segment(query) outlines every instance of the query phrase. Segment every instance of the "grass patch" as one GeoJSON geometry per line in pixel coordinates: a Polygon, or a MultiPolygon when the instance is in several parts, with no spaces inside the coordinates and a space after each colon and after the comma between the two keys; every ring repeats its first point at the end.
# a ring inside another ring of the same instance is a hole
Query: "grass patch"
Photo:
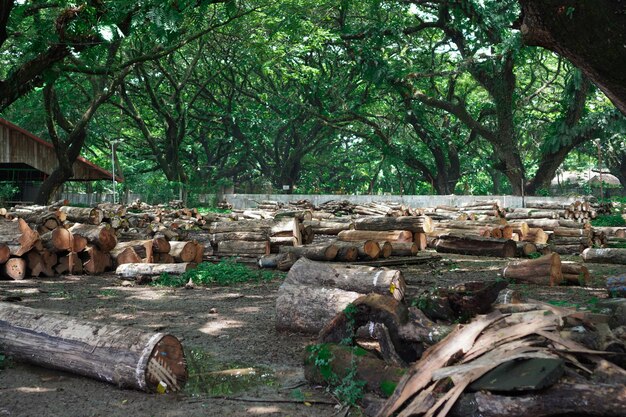
{"type": "Polygon", "coordinates": [[[232,210],[228,209],[224,209],[213,207],[197,207],[198,212],[201,214],[215,213],[222,214],[227,214],[232,212],[232,210]]]}
{"type": "Polygon", "coordinates": [[[159,286],[178,287],[183,286],[191,280],[195,285],[231,285],[239,283],[259,282],[268,281],[278,277],[283,277],[284,273],[252,269],[245,265],[238,263],[231,259],[227,259],[215,264],[208,262],[201,263],[194,269],[186,272],[180,275],[173,275],[165,273],[158,277],[152,284],[159,286]]]}
{"type": "Polygon", "coordinates": [[[591,221],[592,226],[603,227],[615,227],[626,226],[626,220],[619,214],[614,215],[603,215],[599,216],[591,221]]]}

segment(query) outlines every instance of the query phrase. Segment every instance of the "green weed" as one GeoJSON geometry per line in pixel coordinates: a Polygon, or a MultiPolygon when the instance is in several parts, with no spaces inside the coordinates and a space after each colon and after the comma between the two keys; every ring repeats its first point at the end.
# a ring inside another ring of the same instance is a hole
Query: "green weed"
{"type": "Polygon", "coordinates": [[[603,215],[599,216],[591,221],[592,226],[605,227],[613,227],[626,226],[626,221],[621,215],[618,214],[614,215],[603,215]]]}
{"type": "Polygon", "coordinates": [[[177,287],[183,286],[191,280],[195,285],[230,285],[238,283],[270,281],[275,278],[285,276],[281,273],[252,269],[242,264],[237,263],[230,259],[228,259],[216,264],[205,262],[200,264],[194,269],[186,272],[180,275],[172,275],[165,273],[158,277],[151,285],[177,287]]]}

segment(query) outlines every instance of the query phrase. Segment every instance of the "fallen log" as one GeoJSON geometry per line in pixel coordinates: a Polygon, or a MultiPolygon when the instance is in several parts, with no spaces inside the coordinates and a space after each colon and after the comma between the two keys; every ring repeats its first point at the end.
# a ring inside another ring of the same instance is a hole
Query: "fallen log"
{"type": "Polygon", "coordinates": [[[558,285],[563,281],[560,256],[555,253],[538,258],[510,263],[503,269],[502,274],[503,278],[512,280],[516,283],[528,283],[540,285],[547,285],[551,286],[558,285]]]}
{"type": "Polygon", "coordinates": [[[69,230],[72,234],[84,237],[90,244],[98,246],[99,249],[105,252],[111,251],[117,245],[117,238],[114,230],[107,224],[102,224],[94,225],[75,223],[69,230]]]}
{"type": "Polygon", "coordinates": [[[378,241],[401,242],[412,242],[414,238],[413,233],[407,230],[374,231],[366,230],[346,230],[338,233],[338,239],[344,241],[356,241],[373,240],[378,241]]]}
{"type": "Polygon", "coordinates": [[[338,288],[343,290],[357,292],[362,294],[375,293],[386,295],[391,295],[398,300],[402,300],[406,290],[406,283],[401,271],[384,268],[377,268],[369,266],[336,264],[338,263],[316,262],[303,258],[295,263],[290,270],[284,283],[295,285],[304,285],[314,287],[323,287],[338,288]]]}
{"type": "Polygon", "coordinates": [[[27,263],[25,259],[19,258],[9,258],[3,266],[2,264],[3,274],[8,278],[14,280],[21,280],[26,277],[27,267],[27,263]]]}
{"type": "Polygon", "coordinates": [[[11,255],[16,256],[22,256],[33,248],[39,240],[39,234],[30,228],[26,222],[22,219],[11,221],[0,218],[0,242],[8,246],[10,250],[11,255]]]}
{"type": "Polygon", "coordinates": [[[332,244],[327,245],[321,244],[323,245],[308,245],[293,247],[282,246],[280,249],[280,253],[293,253],[300,258],[307,258],[316,261],[330,261],[335,259],[339,249],[336,245],[332,244]]]}
{"type": "MultiPolygon", "coordinates": [[[[299,258],[293,253],[282,253],[278,254],[265,255],[259,259],[259,267],[264,268],[273,268],[277,269],[281,271],[288,271],[299,258]]],[[[356,256],[356,250],[355,253],[356,256]]]]}
{"type": "Polygon", "coordinates": [[[342,247],[353,247],[357,249],[358,260],[370,261],[375,260],[379,258],[381,254],[381,248],[378,242],[372,240],[344,242],[337,240],[331,243],[336,246],[341,250],[342,247]]]}
{"type": "Polygon", "coordinates": [[[588,248],[583,251],[581,256],[585,262],[594,263],[626,264],[626,249],[620,248],[588,248]]]}
{"type": "Polygon", "coordinates": [[[485,392],[467,393],[462,395],[452,410],[450,416],[461,417],[472,417],[476,416],[487,417],[544,417],[560,415],[568,415],[617,417],[626,415],[626,385],[594,384],[580,384],[563,382],[555,385],[539,393],[525,394],[513,396],[505,396],[485,392]]]}
{"type": "Polygon", "coordinates": [[[579,263],[575,262],[567,261],[569,262],[561,262],[561,269],[563,273],[564,280],[568,283],[576,285],[580,285],[587,284],[591,283],[591,279],[589,271],[587,267],[579,263]]]}
{"type": "Polygon", "coordinates": [[[65,206],[63,206],[58,209],[66,215],[67,220],[71,222],[88,224],[93,225],[99,225],[103,222],[104,218],[104,213],[102,210],[95,208],[88,208],[65,206]]]}
{"type": "Polygon", "coordinates": [[[412,243],[398,242],[388,242],[391,246],[391,256],[415,256],[418,252],[418,244],[411,242],[412,243]]]}
{"type": "Polygon", "coordinates": [[[172,263],[168,264],[154,263],[128,263],[117,266],[115,273],[125,278],[132,278],[138,275],[142,275],[157,276],[163,273],[166,273],[175,275],[179,275],[192,269],[197,265],[193,263],[172,263]]]}
{"type": "Polygon", "coordinates": [[[196,258],[196,248],[194,243],[190,242],[170,242],[170,249],[169,254],[174,258],[175,262],[193,262],[196,258]]]}
{"type": "Polygon", "coordinates": [[[169,391],[179,391],[186,383],[187,373],[183,349],[179,341],[173,336],[161,333],[147,333],[131,327],[123,327],[85,321],[63,315],[7,303],[0,303],[0,350],[16,360],[79,374],[124,387],[154,392],[162,381],[169,391]]]}
{"type": "Polygon", "coordinates": [[[354,229],[353,223],[339,222],[330,221],[312,220],[304,221],[303,224],[305,227],[310,226],[314,234],[334,235],[338,235],[340,232],[354,229]]]}
{"type": "Polygon", "coordinates": [[[111,256],[98,248],[98,247],[89,245],[83,252],[79,253],[79,256],[83,262],[83,271],[89,274],[99,274],[111,269],[112,265],[111,256]]]}
{"type": "Polygon", "coordinates": [[[392,230],[407,230],[413,232],[417,232],[428,233],[433,231],[433,226],[431,218],[427,216],[402,216],[400,217],[368,217],[357,219],[355,222],[355,230],[391,231],[392,230]]]}
{"type": "Polygon", "coordinates": [[[270,252],[270,245],[269,241],[238,241],[222,241],[218,243],[215,254],[221,256],[251,256],[268,255],[270,252]]]}
{"type": "Polygon", "coordinates": [[[443,235],[436,239],[433,243],[434,248],[439,252],[446,253],[453,253],[469,255],[484,256],[507,257],[514,257],[517,250],[517,246],[514,240],[489,238],[482,237],[454,235],[443,235]]]}

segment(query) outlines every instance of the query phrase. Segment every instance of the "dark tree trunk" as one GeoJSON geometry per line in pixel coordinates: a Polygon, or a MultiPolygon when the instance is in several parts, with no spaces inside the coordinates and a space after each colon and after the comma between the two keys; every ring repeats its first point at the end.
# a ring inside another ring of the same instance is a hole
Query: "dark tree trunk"
{"type": "Polygon", "coordinates": [[[607,0],[588,1],[582,0],[519,0],[522,8],[521,23],[522,38],[525,44],[545,47],[565,57],[582,70],[607,96],[622,113],[626,114],[626,72],[623,65],[626,60],[626,24],[626,6],[621,1],[607,0]]]}

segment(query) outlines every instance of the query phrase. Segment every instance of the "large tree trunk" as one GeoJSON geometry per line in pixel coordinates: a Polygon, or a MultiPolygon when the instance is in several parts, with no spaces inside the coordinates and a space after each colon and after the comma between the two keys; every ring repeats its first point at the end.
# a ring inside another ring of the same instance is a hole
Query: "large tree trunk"
{"type": "Polygon", "coordinates": [[[187,378],[187,372],[183,350],[179,341],[173,336],[160,333],[152,334],[128,327],[122,327],[90,322],[31,308],[4,303],[0,303],[0,351],[17,359],[43,366],[79,374],[125,387],[154,392],[161,381],[165,382],[170,390],[177,391],[183,387],[187,378]]]}
{"type": "Polygon", "coordinates": [[[502,278],[513,280],[516,283],[526,283],[551,286],[558,285],[562,282],[563,278],[560,256],[556,252],[536,259],[520,261],[508,264],[502,271],[502,278]]]}
{"type": "Polygon", "coordinates": [[[626,114],[626,73],[623,69],[623,62],[626,62],[626,49],[620,46],[626,43],[626,16],[623,3],[610,0],[600,0],[592,2],[581,0],[573,0],[566,2],[559,0],[520,0],[522,11],[521,29],[523,41],[527,44],[545,47],[565,57],[582,70],[608,97],[622,113],[626,114]]]}
{"type": "Polygon", "coordinates": [[[433,245],[438,252],[447,253],[453,253],[469,255],[484,256],[509,257],[515,257],[517,250],[517,245],[513,240],[488,238],[469,236],[463,236],[445,235],[438,238],[434,241],[433,245]]]}

